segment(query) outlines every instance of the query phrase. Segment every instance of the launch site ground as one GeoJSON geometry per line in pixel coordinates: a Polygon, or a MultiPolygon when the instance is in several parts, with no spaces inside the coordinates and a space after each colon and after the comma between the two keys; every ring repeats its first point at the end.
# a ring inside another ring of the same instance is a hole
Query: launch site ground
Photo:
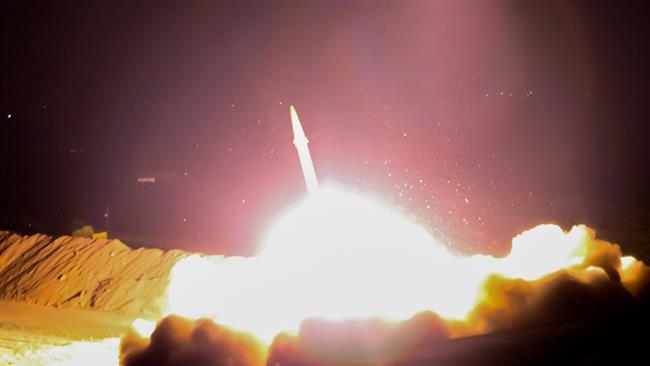
{"type": "MultiPolygon", "coordinates": [[[[157,250],[133,250],[118,241],[64,237],[57,239],[41,235],[23,237],[4,232],[4,245],[0,263],[5,275],[0,283],[5,296],[15,300],[0,300],[0,353],[3,365],[79,365],[114,366],[119,363],[119,343],[136,318],[152,311],[145,304],[154,303],[160,292],[155,288],[165,286],[165,273],[174,261],[185,256],[182,251],[169,256],[157,250]],[[126,263],[139,263],[145,268],[152,266],[166,269],[146,278],[146,273],[113,271],[126,263]],[[107,273],[122,279],[107,282],[96,280],[107,273]],[[83,248],[65,260],[61,260],[60,253],[70,253],[70,248],[83,248]],[[149,292],[136,291],[144,277],[149,292]],[[58,275],[57,265],[61,265],[66,276],[58,275]],[[140,297],[141,303],[134,302],[135,297],[140,297]]],[[[540,364],[551,364],[569,360],[574,364],[589,365],[596,361],[633,359],[642,354],[644,336],[637,334],[650,326],[647,313],[634,312],[616,315],[601,323],[590,324],[566,322],[540,327],[444,340],[422,347],[394,365],[460,365],[493,364],[508,365],[531,364],[531,359],[540,364]]],[[[340,360],[330,359],[336,365],[367,364],[368,359],[350,363],[350,359],[340,360]]],[[[619,231],[618,235],[643,235],[638,226],[626,231],[619,231]]],[[[615,227],[623,227],[622,222],[613,222],[615,227]]],[[[627,227],[635,225],[631,219],[627,227]]],[[[615,231],[609,231],[609,235],[617,235],[615,231]]]]}
{"type": "Polygon", "coordinates": [[[27,304],[13,301],[0,301],[0,355],[2,365],[40,365],[93,363],[98,366],[107,366],[116,364],[102,364],[101,360],[115,358],[115,348],[103,347],[101,341],[107,341],[117,345],[121,336],[125,334],[135,317],[97,311],[74,309],[59,309],[47,306],[27,304]],[[76,353],[66,348],[76,342],[85,342],[88,346],[86,352],[76,353]]]}
{"type": "MultiPolygon", "coordinates": [[[[116,352],[119,345],[119,338],[125,335],[134,317],[87,310],[57,309],[49,307],[12,302],[0,301],[0,353],[3,365],[75,365],[116,366],[118,361],[116,352]]],[[[597,330],[573,324],[566,324],[523,331],[495,334],[440,341],[436,346],[424,348],[407,359],[394,366],[463,365],[491,364],[518,365],[536,358],[539,365],[569,360],[574,364],[591,365],[591,356],[595,361],[605,359],[615,362],[634,360],[640,353],[643,341],[642,335],[631,332],[620,332],[628,329],[624,324],[597,330]]],[[[359,360],[358,365],[366,364],[367,360],[359,360]]],[[[646,317],[645,324],[650,325],[646,317]]]]}

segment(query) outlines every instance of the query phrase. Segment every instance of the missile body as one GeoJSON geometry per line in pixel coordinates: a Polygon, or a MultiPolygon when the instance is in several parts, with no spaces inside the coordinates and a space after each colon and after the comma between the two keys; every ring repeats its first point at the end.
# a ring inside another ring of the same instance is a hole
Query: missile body
{"type": "Polygon", "coordinates": [[[293,135],[293,143],[297,150],[301,167],[303,173],[308,194],[313,196],[318,190],[318,182],[308,147],[309,140],[306,137],[294,106],[290,106],[290,110],[293,135]]]}

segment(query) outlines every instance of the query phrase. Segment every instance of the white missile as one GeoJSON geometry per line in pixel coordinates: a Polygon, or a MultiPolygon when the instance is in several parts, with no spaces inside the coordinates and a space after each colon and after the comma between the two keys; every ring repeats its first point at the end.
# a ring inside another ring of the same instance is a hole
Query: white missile
{"type": "Polygon", "coordinates": [[[290,111],[293,134],[293,143],[297,150],[301,167],[303,173],[308,195],[314,195],[318,190],[318,182],[308,147],[309,140],[306,137],[298,116],[296,111],[293,105],[290,105],[290,111]]]}

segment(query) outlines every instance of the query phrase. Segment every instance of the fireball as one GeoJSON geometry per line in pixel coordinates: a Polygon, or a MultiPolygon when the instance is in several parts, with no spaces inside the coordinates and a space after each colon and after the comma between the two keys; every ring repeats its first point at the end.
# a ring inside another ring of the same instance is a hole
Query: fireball
{"type": "MultiPolygon", "coordinates": [[[[561,269],[578,265],[583,262],[586,243],[590,236],[585,226],[577,226],[567,233],[556,225],[541,225],[514,238],[511,254],[501,259],[485,255],[463,256],[451,252],[422,227],[398,210],[378,201],[329,186],[322,188],[283,214],[274,224],[254,257],[192,256],[178,263],[174,269],[168,291],[166,313],[193,318],[208,317],[220,323],[252,334],[269,343],[279,332],[295,332],[305,319],[316,318],[335,320],[377,318],[387,321],[402,321],[423,310],[431,310],[450,320],[464,320],[481,297],[481,286],[490,274],[532,280],[561,269]]],[[[629,266],[627,258],[624,265],[629,266]]]]}
{"type": "MultiPolygon", "coordinates": [[[[382,202],[332,186],[321,187],[318,183],[308,146],[309,142],[293,105],[290,110],[294,140],[309,196],[281,215],[271,227],[254,257],[192,256],[179,262],[173,269],[167,295],[166,313],[192,318],[208,317],[223,325],[252,334],[269,343],[279,332],[296,332],[305,319],[316,318],[331,320],[378,319],[388,322],[403,321],[422,311],[432,311],[448,320],[465,321],[478,304],[489,302],[482,287],[488,278],[495,275],[532,282],[561,269],[578,270],[589,268],[587,254],[597,246],[594,232],[584,226],[577,226],[566,232],[556,225],[540,225],[513,238],[511,254],[501,259],[485,255],[463,256],[451,252],[426,230],[399,210],[382,202]]],[[[620,250],[616,247],[618,266],[624,275],[623,280],[637,276],[633,270],[636,262],[631,256],[620,260],[620,250]]]]}

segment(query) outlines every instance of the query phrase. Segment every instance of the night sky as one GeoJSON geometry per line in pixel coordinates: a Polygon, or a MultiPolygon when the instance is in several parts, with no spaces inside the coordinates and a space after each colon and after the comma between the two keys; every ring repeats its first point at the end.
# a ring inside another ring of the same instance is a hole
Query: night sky
{"type": "Polygon", "coordinates": [[[251,254],[276,215],[306,195],[291,133],[288,105],[295,104],[310,140],[311,153],[321,182],[330,181],[397,206],[458,251],[504,253],[515,233],[543,222],[605,226],[612,216],[622,221],[637,220],[650,206],[650,190],[647,182],[650,93],[650,8],[645,1],[608,2],[574,1],[425,3],[259,2],[175,2],[53,1],[49,2],[3,1],[0,7],[1,50],[0,79],[0,228],[26,233],[68,234],[86,223],[101,232],[109,222],[109,235],[135,246],[152,246],[231,254],[251,254]],[[155,184],[138,184],[138,177],[155,177],[155,184]]]}

